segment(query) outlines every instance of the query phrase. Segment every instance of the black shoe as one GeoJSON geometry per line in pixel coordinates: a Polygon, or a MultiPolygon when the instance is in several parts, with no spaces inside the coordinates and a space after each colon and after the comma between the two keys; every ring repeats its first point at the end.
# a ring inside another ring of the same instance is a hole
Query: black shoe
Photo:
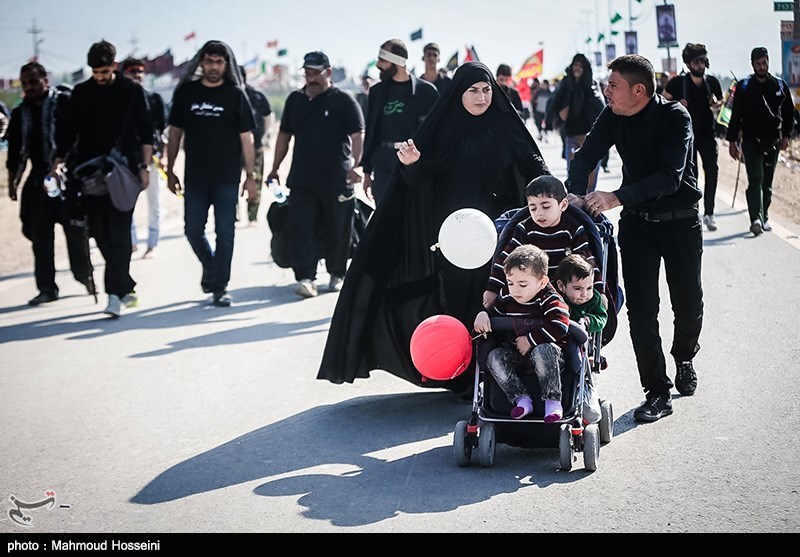
{"type": "Polygon", "coordinates": [[[230,307],[232,303],[232,299],[230,295],[223,291],[224,292],[220,292],[214,293],[213,300],[213,305],[217,307],[230,307]]]}
{"type": "Polygon", "coordinates": [[[85,286],[88,294],[92,295],[96,295],[97,293],[93,280],[90,278],[83,278],[78,280],[81,284],[85,286]]]}
{"type": "Polygon", "coordinates": [[[201,281],[201,288],[204,293],[212,293],[214,290],[212,276],[212,272],[210,271],[206,272],[205,269],[202,274],[201,281]]]}
{"type": "Polygon", "coordinates": [[[677,371],[674,384],[677,390],[682,396],[692,396],[695,392],[697,385],[697,376],[691,361],[682,362],[676,363],[677,371]]]}
{"type": "Polygon", "coordinates": [[[41,304],[50,302],[54,301],[58,299],[58,295],[49,294],[49,293],[40,292],[38,295],[28,301],[28,304],[32,306],[37,306],[41,304]]]}
{"type": "Polygon", "coordinates": [[[634,420],[642,422],[653,422],[663,417],[673,413],[671,397],[667,396],[660,396],[647,399],[640,407],[634,411],[634,420]]]}

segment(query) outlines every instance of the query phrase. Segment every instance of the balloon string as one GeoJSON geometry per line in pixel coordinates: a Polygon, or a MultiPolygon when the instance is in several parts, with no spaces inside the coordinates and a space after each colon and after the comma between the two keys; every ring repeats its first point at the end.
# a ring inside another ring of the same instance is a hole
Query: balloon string
{"type": "Polygon", "coordinates": [[[471,337],[471,340],[474,341],[481,337],[486,338],[486,333],[480,333],[473,337],[471,337]]]}

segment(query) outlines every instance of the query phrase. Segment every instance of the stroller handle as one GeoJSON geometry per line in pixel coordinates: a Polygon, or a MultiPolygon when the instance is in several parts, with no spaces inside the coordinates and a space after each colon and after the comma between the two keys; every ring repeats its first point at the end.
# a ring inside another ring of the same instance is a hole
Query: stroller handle
{"type": "MultiPolygon", "coordinates": [[[[518,327],[526,324],[529,325],[532,319],[508,317],[492,317],[490,320],[492,331],[517,331],[518,327]]],[[[589,337],[587,331],[576,321],[570,319],[568,334],[577,344],[582,345],[586,343],[589,337]]]]}

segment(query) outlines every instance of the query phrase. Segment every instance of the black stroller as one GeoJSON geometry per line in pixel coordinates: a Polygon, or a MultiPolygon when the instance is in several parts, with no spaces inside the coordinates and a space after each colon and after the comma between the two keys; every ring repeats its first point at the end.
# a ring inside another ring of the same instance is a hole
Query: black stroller
{"type": "MultiPolygon", "coordinates": [[[[534,403],[534,411],[520,421],[510,417],[511,405],[485,365],[487,354],[495,346],[491,336],[486,339],[478,338],[475,343],[473,404],[470,419],[457,422],[454,434],[453,449],[454,458],[459,466],[467,466],[476,448],[479,465],[485,467],[493,466],[497,442],[527,448],[559,448],[560,469],[571,471],[576,453],[583,453],[584,468],[593,472],[598,467],[600,445],[611,442],[613,435],[613,408],[610,401],[599,399],[600,419],[598,423],[588,423],[584,418],[584,402],[588,400],[589,389],[594,389],[593,373],[598,373],[602,368],[601,347],[612,339],[616,330],[618,311],[624,300],[618,281],[616,251],[613,235],[613,226],[602,214],[596,221],[583,211],[571,206],[567,210],[584,223],[595,258],[602,263],[603,277],[609,302],[607,324],[603,331],[591,336],[577,323],[570,322],[564,368],[561,374],[563,418],[555,423],[544,423],[544,406],[538,381],[534,375],[522,377],[534,403]]],[[[528,215],[527,207],[507,212],[496,221],[500,234],[497,249],[502,249],[513,227],[528,215]]],[[[507,331],[515,329],[514,318],[492,318],[492,331],[507,331]]]]}

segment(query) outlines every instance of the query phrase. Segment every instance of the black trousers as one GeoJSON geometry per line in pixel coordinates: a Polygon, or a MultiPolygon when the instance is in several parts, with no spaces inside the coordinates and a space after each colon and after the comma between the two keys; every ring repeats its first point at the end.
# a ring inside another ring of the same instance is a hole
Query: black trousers
{"type": "Polygon", "coordinates": [[[750,138],[742,138],[742,149],[748,180],[746,196],[750,221],[760,220],[763,224],[769,217],[769,208],[771,204],[772,192],[772,184],[779,151],[777,139],[773,140],[750,138]]]}
{"type": "Polygon", "coordinates": [[[619,224],[618,237],[630,333],[642,386],[648,398],[668,395],[673,384],[667,375],[658,318],[660,306],[659,283],[661,264],[663,260],[674,319],[674,331],[671,354],[676,361],[691,361],[699,350],[699,340],[703,317],[703,298],[701,278],[701,263],[703,250],[702,227],[699,217],[661,222],[649,222],[639,216],[627,215],[623,212],[619,224]]]}
{"type": "Polygon", "coordinates": [[[702,165],[704,173],[704,191],[703,195],[704,211],[704,215],[714,215],[715,201],[718,179],[718,145],[716,139],[712,133],[704,135],[696,135],[694,141],[693,162],[698,169],[698,153],[702,161],[702,165]]]}
{"type": "Polygon", "coordinates": [[[106,294],[115,295],[121,298],[134,290],[136,283],[130,276],[130,263],[132,246],[130,233],[133,210],[125,212],[119,211],[112,205],[109,195],[101,196],[84,196],[83,201],[88,221],[89,231],[96,243],[105,261],[104,283],[106,294]]]}
{"type": "Polygon", "coordinates": [[[350,232],[354,210],[354,200],[350,197],[351,192],[345,188],[331,188],[323,190],[313,190],[305,188],[292,188],[290,196],[289,221],[289,229],[291,236],[291,261],[296,280],[315,280],[318,261],[324,258],[328,273],[340,277],[345,277],[350,241],[350,232]],[[347,199],[340,201],[340,195],[347,199]]]}
{"type": "Polygon", "coordinates": [[[88,253],[83,236],[84,232],[83,228],[70,223],[69,213],[65,201],[59,198],[50,198],[43,189],[43,177],[30,173],[23,187],[20,197],[20,213],[23,235],[31,241],[34,258],[34,273],[37,289],[42,293],[58,296],[59,289],[55,281],[56,268],[54,259],[55,225],[60,224],[64,230],[71,272],[75,280],[87,285],[92,271],[88,253]]]}
{"type": "Polygon", "coordinates": [[[391,177],[398,163],[397,150],[381,145],[376,147],[372,160],[373,172],[372,193],[376,206],[379,205],[382,198],[385,192],[391,177]]]}

